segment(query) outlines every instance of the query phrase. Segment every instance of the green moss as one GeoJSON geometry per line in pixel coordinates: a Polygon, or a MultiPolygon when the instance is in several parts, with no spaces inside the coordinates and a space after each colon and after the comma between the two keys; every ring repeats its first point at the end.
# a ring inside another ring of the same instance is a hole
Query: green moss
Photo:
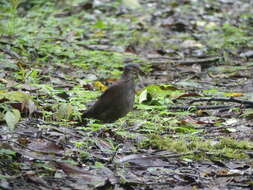
{"type": "Polygon", "coordinates": [[[240,150],[253,149],[253,144],[248,142],[249,141],[238,141],[234,139],[225,137],[225,138],[220,139],[220,142],[218,144],[214,145],[215,148],[220,149],[224,148],[231,149],[238,149],[240,150]]]}
{"type": "Polygon", "coordinates": [[[209,140],[205,140],[199,137],[187,137],[173,138],[169,136],[162,136],[154,134],[149,134],[144,142],[142,142],[141,146],[151,146],[154,148],[162,150],[168,150],[173,152],[184,153],[196,152],[190,156],[186,156],[195,159],[241,159],[249,157],[241,150],[252,150],[253,146],[252,144],[246,141],[239,141],[229,138],[221,138],[217,143],[213,143],[209,140]]]}
{"type": "Polygon", "coordinates": [[[176,140],[169,137],[162,137],[158,135],[154,134],[150,134],[149,136],[148,134],[148,145],[152,145],[152,147],[160,149],[164,149],[177,152],[185,152],[189,151],[189,150],[186,145],[186,142],[183,140],[176,140]]]}

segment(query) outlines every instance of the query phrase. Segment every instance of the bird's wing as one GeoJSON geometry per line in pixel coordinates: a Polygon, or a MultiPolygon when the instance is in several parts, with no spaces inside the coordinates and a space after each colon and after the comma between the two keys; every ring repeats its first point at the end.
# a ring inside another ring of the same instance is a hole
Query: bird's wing
{"type": "Polygon", "coordinates": [[[122,87],[121,83],[124,81],[121,81],[114,85],[113,85],[106,90],[99,98],[96,102],[87,112],[87,114],[92,114],[101,113],[105,111],[117,101],[118,95],[119,97],[122,91],[122,87]]]}

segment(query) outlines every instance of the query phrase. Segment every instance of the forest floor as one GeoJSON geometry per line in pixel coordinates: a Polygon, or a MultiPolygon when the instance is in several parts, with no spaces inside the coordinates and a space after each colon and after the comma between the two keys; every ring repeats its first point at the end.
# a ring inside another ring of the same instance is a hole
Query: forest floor
{"type": "Polygon", "coordinates": [[[138,0],[124,0],[120,1],[98,0],[94,1],[84,0],[61,1],[43,0],[2,0],[0,6],[0,190],[43,190],[47,189],[60,190],[81,190],[95,189],[130,190],[171,189],[175,190],[200,189],[242,190],[253,189],[253,70],[253,0],[236,1],[232,0],[138,0]],[[104,90],[118,79],[121,74],[123,65],[129,62],[139,63],[146,74],[138,80],[134,110],[114,123],[104,124],[92,119],[88,120],[86,124],[80,124],[81,114],[104,90]]]}

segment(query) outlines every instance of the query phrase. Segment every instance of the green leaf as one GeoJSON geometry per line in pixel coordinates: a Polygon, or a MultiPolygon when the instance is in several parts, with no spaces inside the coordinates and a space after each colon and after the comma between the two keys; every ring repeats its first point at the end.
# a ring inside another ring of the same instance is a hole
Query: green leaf
{"type": "Polygon", "coordinates": [[[21,111],[29,109],[29,114],[32,114],[36,109],[35,103],[30,95],[23,92],[15,91],[8,92],[4,91],[0,91],[0,100],[2,99],[6,99],[10,101],[11,102],[17,102],[22,103],[22,107],[21,111]]]}
{"type": "Polygon", "coordinates": [[[3,92],[1,93],[0,91],[0,99],[5,98],[11,101],[24,102],[30,100],[28,99],[32,99],[33,98],[29,95],[25,93],[17,91],[12,91],[10,92],[3,92]]]}
{"type": "Polygon", "coordinates": [[[11,130],[14,130],[16,124],[17,124],[21,117],[19,110],[15,109],[11,110],[13,111],[7,111],[4,117],[5,120],[8,126],[11,130]]]}
{"type": "Polygon", "coordinates": [[[102,29],[106,28],[106,26],[105,22],[101,21],[103,20],[99,20],[95,23],[94,27],[98,29],[102,29]]]}
{"type": "Polygon", "coordinates": [[[130,9],[136,9],[141,8],[141,6],[138,0],[122,0],[123,5],[130,9]]]}
{"type": "Polygon", "coordinates": [[[0,149],[0,155],[6,155],[15,156],[16,152],[12,150],[6,149],[0,149]]]}
{"type": "Polygon", "coordinates": [[[146,89],[142,91],[139,96],[139,102],[140,104],[145,101],[147,100],[147,94],[148,96],[147,89],[146,89]]]}

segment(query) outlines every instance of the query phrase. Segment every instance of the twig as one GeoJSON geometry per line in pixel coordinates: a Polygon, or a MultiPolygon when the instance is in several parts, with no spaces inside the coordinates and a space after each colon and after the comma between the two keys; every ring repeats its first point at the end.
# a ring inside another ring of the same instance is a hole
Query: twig
{"type": "Polygon", "coordinates": [[[245,100],[243,100],[231,97],[232,98],[198,98],[194,99],[189,103],[191,104],[195,102],[196,102],[209,101],[207,102],[214,101],[229,102],[233,102],[242,104],[247,105],[253,106],[253,101],[245,100]]]}
{"type": "Polygon", "coordinates": [[[17,59],[20,60],[21,58],[16,52],[9,50],[11,49],[0,48],[0,52],[1,51],[6,54],[8,54],[8,55],[17,59]]]}
{"type": "Polygon", "coordinates": [[[173,61],[176,63],[185,65],[198,64],[203,64],[215,62],[219,61],[221,58],[222,57],[210,57],[212,58],[197,59],[189,59],[183,60],[173,61]]]}
{"type": "Polygon", "coordinates": [[[139,159],[147,159],[164,158],[178,158],[178,157],[190,155],[200,153],[200,151],[191,151],[193,152],[183,153],[176,154],[164,155],[154,155],[138,154],[134,154],[126,156],[123,158],[116,161],[114,162],[121,163],[127,162],[129,161],[139,159]]]}
{"type": "Polygon", "coordinates": [[[210,127],[206,126],[202,126],[204,127],[199,127],[195,129],[205,129],[205,131],[210,132],[210,131],[222,129],[231,128],[231,126],[226,126],[212,127],[208,126],[210,127]]]}
{"type": "Polygon", "coordinates": [[[230,109],[233,107],[231,106],[223,106],[220,105],[216,106],[169,106],[168,109],[171,110],[188,110],[192,108],[192,109],[201,110],[199,109],[204,110],[209,110],[224,109],[230,109]]]}
{"type": "Polygon", "coordinates": [[[190,155],[200,153],[200,151],[194,151],[186,153],[182,153],[167,155],[159,155],[159,157],[168,158],[178,158],[178,157],[190,155]]]}
{"type": "Polygon", "coordinates": [[[199,59],[187,59],[181,60],[171,59],[167,57],[159,57],[155,58],[148,58],[151,59],[159,59],[161,60],[150,61],[154,63],[152,64],[157,64],[166,63],[170,62],[184,65],[201,64],[205,64],[219,61],[222,57],[214,57],[199,59]]]}

